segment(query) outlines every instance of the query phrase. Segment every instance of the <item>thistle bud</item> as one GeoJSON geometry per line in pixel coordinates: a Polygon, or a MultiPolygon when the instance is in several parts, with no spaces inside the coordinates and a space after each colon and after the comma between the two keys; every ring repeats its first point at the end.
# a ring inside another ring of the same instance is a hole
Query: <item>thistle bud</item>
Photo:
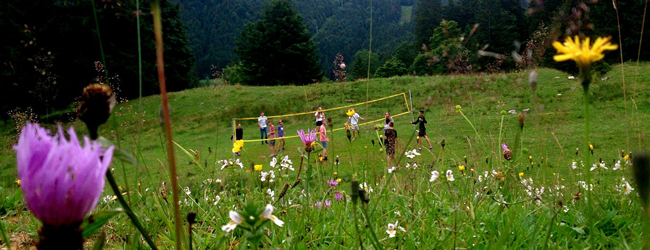
{"type": "Polygon", "coordinates": [[[634,176],[640,199],[641,197],[643,208],[647,209],[649,198],[648,196],[650,191],[650,159],[647,153],[643,151],[636,151],[632,166],[633,166],[634,176]]]}
{"type": "Polygon", "coordinates": [[[521,130],[523,130],[524,126],[525,114],[523,112],[518,114],[518,118],[520,129],[521,130]]]}
{"type": "Polygon", "coordinates": [[[194,224],[196,221],[196,215],[198,215],[194,212],[189,212],[186,217],[187,220],[189,224],[194,224]]]}
{"type": "Polygon", "coordinates": [[[444,148],[446,144],[445,139],[442,139],[441,143],[440,144],[443,150],[444,150],[444,148]]]}
{"type": "Polygon", "coordinates": [[[93,140],[98,138],[98,127],[106,122],[116,104],[116,97],[109,86],[105,84],[91,84],[84,88],[79,106],[77,110],[77,117],[84,122],[88,128],[90,135],[93,140]]]}

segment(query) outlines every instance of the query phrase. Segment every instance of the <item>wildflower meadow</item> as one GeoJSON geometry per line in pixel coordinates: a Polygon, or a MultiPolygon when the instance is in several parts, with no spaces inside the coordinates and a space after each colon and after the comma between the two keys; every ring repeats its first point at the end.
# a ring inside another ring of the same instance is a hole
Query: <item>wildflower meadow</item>
{"type": "MultiPolygon", "coordinates": [[[[650,249],[650,157],[647,152],[650,111],[650,64],[637,60],[604,65],[608,54],[622,49],[622,41],[581,31],[590,23],[574,21],[566,30],[577,35],[558,35],[546,43],[548,51],[529,56],[568,68],[528,66],[506,71],[492,70],[505,60],[504,54],[489,52],[484,45],[477,53],[496,62],[474,72],[466,53],[454,50],[466,46],[465,37],[442,37],[457,25],[444,20],[431,38],[446,49],[444,56],[420,59],[422,65],[446,67],[450,74],[371,77],[372,52],[365,53],[367,65],[356,66],[356,74],[367,68],[367,77],[348,81],[343,54],[337,53],[334,62],[334,81],[313,80],[312,84],[261,86],[228,83],[223,79],[201,79],[205,86],[174,92],[176,64],[164,61],[170,53],[164,25],[172,25],[166,5],[151,0],[151,27],[142,31],[151,33],[150,71],[138,74],[156,78],[157,94],[130,99],[120,97],[118,87],[106,80],[84,86],[68,109],[41,117],[16,108],[0,127],[0,249],[468,249],[650,249]]],[[[264,71],[246,63],[251,54],[265,55],[249,45],[255,37],[274,26],[256,22],[245,27],[237,50],[241,58],[226,71],[238,73],[243,82],[265,79],[264,71]]],[[[292,66],[325,78],[317,68],[315,46],[303,24],[300,32],[290,33],[308,59],[292,66]]],[[[280,10],[286,11],[285,23],[301,22],[288,1],[276,0],[260,17],[270,23],[280,10]]],[[[88,20],[99,27],[96,8],[110,9],[111,1],[99,6],[92,2],[94,17],[88,20]]],[[[388,72],[399,63],[392,59],[377,72],[388,72]]],[[[441,51],[423,46],[422,58],[441,51]]],[[[513,51],[513,64],[523,64],[522,56],[513,51]]],[[[572,17],[589,13],[579,4],[572,17]]],[[[290,71],[272,81],[289,81],[290,71]]],[[[466,33],[469,40],[479,26],[466,33]]],[[[138,1],[135,18],[141,17],[138,1]]],[[[374,14],[371,0],[369,18],[374,14]]]]}

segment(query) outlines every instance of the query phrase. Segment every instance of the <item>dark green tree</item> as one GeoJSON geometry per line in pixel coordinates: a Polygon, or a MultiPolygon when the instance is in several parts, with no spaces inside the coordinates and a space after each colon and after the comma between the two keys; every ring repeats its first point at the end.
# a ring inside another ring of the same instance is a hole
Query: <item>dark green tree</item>
{"type": "MultiPolygon", "coordinates": [[[[352,80],[364,78],[368,78],[368,68],[369,50],[361,50],[356,53],[353,59],[352,65],[348,68],[350,69],[348,72],[352,80]]],[[[374,74],[381,65],[381,63],[377,54],[373,52],[370,55],[370,77],[374,77],[374,74]]]]}
{"type": "Polygon", "coordinates": [[[316,47],[310,34],[303,23],[303,19],[294,9],[289,0],[273,0],[264,11],[260,20],[247,24],[241,34],[241,38],[237,40],[235,50],[241,62],[241,69],[243,73],[243,83],[253,85],[306,84],[321,80],[323,74],[319,64],[316,47]]]}
{"type": "Polygon", "coordinates": [[[376,77],[386,77],[399,76],[407,74],[407,66],[396,57],[394,57],[387,61],[378,69],[377,70],[375,74],[376,77]]]}
{"type": "Polygon", "coordinates": [[[419,47],[423,45],[428,45],[429,39],[433,33],[434,30],[443,18],[443,11],[440,0],[419,0],[416,6],[414,22],[415,22],[414,39],[415,45],[419,47]]]}

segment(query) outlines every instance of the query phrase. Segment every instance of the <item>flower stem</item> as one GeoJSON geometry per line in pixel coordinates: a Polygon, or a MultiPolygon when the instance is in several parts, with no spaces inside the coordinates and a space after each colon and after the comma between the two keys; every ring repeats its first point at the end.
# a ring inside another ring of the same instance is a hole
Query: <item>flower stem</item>
{"type": "Polygon", "coordinates": [[[170,176],[172,187],[175,228],[175,241],[176,249],[182,249],[182,235],[180,211],[179,204],[177,170],[176,172],[175,157],[171,129],[170,112],[168,103],[166,87],[166,81],[164,69],[163,52],[163,46],[162,27],[160,1],[156,0],[151,3],[154,22],[154,28],[156,47],[157,68],[160,92],[163,113],[164,127],[167,140],[167,151],[168,155],[170,176]]]}
{"type": "MultiPolygon", "coordinates": [[[[589,94],[588,87],[589,83],[587,82],[586,85],[583,81],[584,96],[584,105],[585,127],[585,143],[582,145],[585,147],[584,154],[585,165],[587,170],[587,175],[588,185],[592,184],[592,178],[590,169],[591,165],[590,157],[591,155],[589,148],[590,144],[590,109],[589,94]]],[[[582,77],[586,79],[584,81],[590,81],[591,77],[582,77]]]]}

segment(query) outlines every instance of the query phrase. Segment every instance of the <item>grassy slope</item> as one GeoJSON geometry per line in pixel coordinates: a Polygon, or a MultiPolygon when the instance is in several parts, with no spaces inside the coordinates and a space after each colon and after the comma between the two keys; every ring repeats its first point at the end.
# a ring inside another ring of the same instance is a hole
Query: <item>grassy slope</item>
{"type": "MultiPolygon", "coordinates": [[[[499,129],[500,111],[531,108],[522,137],[524,146],[536,156],[558,156],[560,152],[555,136],[570,157],[583,140],[582,91],[577,80],[568,80],[565,73],[542,68],[539,73],[539,81],[536,97],[532,99],[526,73],[467,76],[401,77],[385,79],[373,79],[370,83],[364,82],[316,84],[311,86],[251,87],[221,85],[178,92],[170,94],[174,139],[184,147],[199,150],[203,160],[211,147],[210,165],[217,159],[231,157],[230,151],[231,119],[235,117],[254,117],[264,110],[268,116],[315,110],[319,105],[328,108],[366,101],[366,90],[370,100],[411,90],[414,109],[425,109],[428,120],[428,133],[434,144],[444,138],[452,152],[458,152],[458,156],[473,154],[478,161],[488,154],[497,152],[499,129]],[[476,150],[476,143],[471,151],[466,136],[475,141],[476,137],[471,127],[454,109],[455,105],[461,105],[465,113],[474,124],[482,138],[487,139],[488,149],[476,150]]],[[[628,92],[632,93],[638,110],[634,110],[633,102],[628,102],[628,117],[633,126],[626,126],[623,107],[620,68],[614,66],[607,81],[597,81],[592,88],[593,101],[592,110],[592,141],[598,150],[598,155],[606,159],[615,158],[617,150],[638,148],[647,138],[645,133],[638,134],[636,130],[646,131],[645,123],[636,124],[647,119],[650,108],[646,83],[650,77],[647,70],[650,66],[646,63],[640,67],[638,83],[634,83],[634,67],[627,66],[628,92]],[[625,146],[627,132],[630,137],[630,146],[625,146]]],[[[115,120],[103,126],[103,134],[115,141],[113,126],[117,126],[124,147],[135,153],[137,140],[146,166],[156,166],[159,160],[165,161],[158,120],[159,97],[153,96],[142,99],[143,130],[138,134],[135,119],[140,106],[137,100],[116,107],[115,120]]],[[[362,116],[371,119],[381,119],[385,110],[395,114],[405,111],[403,99],[396,98],[370,105],[357,108],[362,116]]],[[[0,158],[3,180],[10,180],[13,175],[14,159],[9,143],[15,135],[9,124],[2,131],[2,154],[0,158]]],[[[285,117],[285,129],[288,134],[295,134],[295,130],[312,127],[312,116],[285,117]]],[[[503,141],[509,144],[514,143],[518,123],[515,115],[507,115],[504,120],[503,141]]],[[[247,142],[247,151],[252,161],[267,161],[268,148],[247,142]]],[[[396,118],[396,127],[404,141],[414,129],[408,123],[410,115],[396,118]]],[[[343,130],[333,133],[335,142],[330,147],[330,156],[345,152],[343,130]]],[[[362,140],[352,147],[353,151],[360,150],[359,144],[370,145],[369,141],[375,137],[371,125],[362,129],[362,140]]],[[[257,139],[259,134],[254,121],[244,122],[245,139],[257,139]]],[[[345,121],[344,110],[326,113],[339,128],[345,121]]],[[[287,139],[289,153],[297,153],[294,149],[300,145],[299,139],[287,139]]],[[[81,123],[77,121],[71,124],[85,132],[81,123]]],[[[187,160],[186,156],[179,152],[181,161],[187,160]]],[[[440,150],[437,146],[433,151],[436,156],[440,150]]]]}
{"type": "MultiPolygon", "coordinates": [[[[536,96],[532,98],[526,73],[465,76],[402,77],[386,79],[374,79],[370,82],[330,83],[306,86],[260,87],[227,86],[223,85],[194,89],[170,94],[174,139],[183,146],[200,152],[201,163],[207,166],[205,173],[190,163],[190,158],[177,150],[181,176],[180,185],[191,187],[195,193],[200,182],[208,177],[228,180],[230,174],[218,171],[216,160],[233,157],[230,151],[230,118],[257,116],[262,109],[268,115],[274,115],[315,110],[319,105],[328,108],[362,101],[381,97],[412,90],[414,109],[426,109],[429,135],[435,145],[430,154],[425,150],[419,162],[426,164],[440,160],[442,153],[438,143],[444,138],[447,144],[444,164],[436,163],[434,168],[442,172],[459,164],[467,156],[468,166],[480,172],[499,167],[502,162],[498,144],[500,128],[500,110],[531,108],[531,113],[526,118],[522,137],[523,145],[536,162],[543,158],[543,166],[553,172],[565,172],[583,139],[582,90],[577,80],[568,80],[566,74],[551,69],[540,69],[536,96]],[[455,105],[461,105],[464,112],[477,129],[482,140],[477,140],[471,125],[454,109],[455,105]],[[483,164],[486,156],[490,156],[490,165],[483,164]]],[[[615,66],[607,75],[609,80],[595,82],[592,89],[592,141],[596,148],[595,155],[609,162],[617,158],[619,150],[643,147],[648,140],[646,120],[650,118],[650,99],[646,82],[650,81],[650,64],[644,64],[638,69],[639,75],[635,83],[635,67],[626,64],[626,79],[628,83],[628,96],[631,92],[636,104],[628,101],[628,118],[631,125],[626,125],[622,95],[620,68],[615,66]]],[[[116,142],[116,134],[121,138],[120,145],[137,155],[140,166],[136,168],[114,163],[119,182],[134,189],[135,183],[141,183],[143,187],[157,187],[162,179],[168,179],[164,165],[166,161],[158,119],[159,96],[142,98],[142,107],[137,100],[118,106],[113,119],[100,132],[116,142]],[[141,106],[142,130],[138,133],[135,118],[141,106]]],[[[378,180],[385,172],[385,155],[369,142],[376,137],[371,125],[362,128],[362,138],[349,145],[343,132],[335,132],[330,147],[330,160],[337,154],[342,158],[338,175],[346,181],[355,176],[371,183],[378,180]]],[[[3,197],[15,191],[15,155],[10,148],[10,142],[15,134],[7,124],[1,129],[0,184],[3,197]]],[[[403,100],[399,99],[357,108],[363,117],[375,119],[382,117],[383,112],[399,113],[404,110],[403,100]]],[[[253,162],[268,165],[268,149],[253,142],[246,144],[243,160],[247,165],[253,162]]],[[[518,126],[517,116],[507,115],[504,119],[502,141],[509,144],[519,157],[515,139],[518,126]]],[[[309,115],[286,119],[285,130],[291,135],[296,130],[313,126],[313,117],[309,115]]],[[[408,124],[409,116],[395,118],[402,142],[412,140],[413,127],[408,124]]],[[[514,163],[518,171],[523,171],[537,180],[554,179],[548,171],[526,170],[527,158],[514,163]]],[[[302,146],[298,139],[287,139],[287,152],[297,166],[299,160],[296,148],[302,146]]],[[[244,123],[246,139],[256,139],[259,133],[253,122],[244,123]]],[[[346,120],[342,111],[326,113],[339,127],[346,120]]],[[[86,133],[81,123],[77,121],[72,123],[80,133],[86,133]]],[[[415,148],[415,142],[406,145],[402,144],[402,149],[415,148]]],[[[324,165],[331,169],[333,161],[324,165]]]]}

